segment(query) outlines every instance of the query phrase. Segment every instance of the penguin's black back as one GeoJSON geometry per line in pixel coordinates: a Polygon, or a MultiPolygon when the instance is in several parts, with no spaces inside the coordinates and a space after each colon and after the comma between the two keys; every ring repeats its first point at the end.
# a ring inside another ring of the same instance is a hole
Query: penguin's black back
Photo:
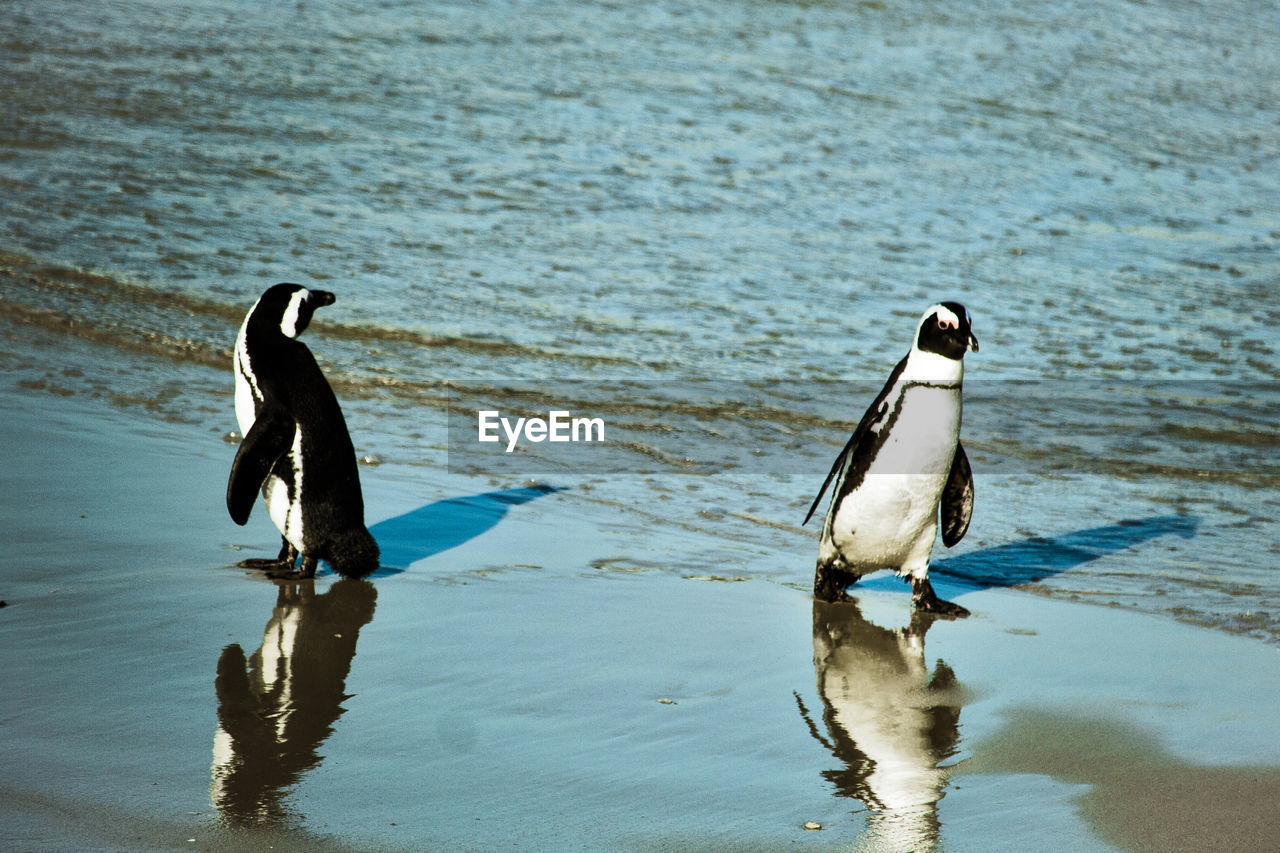
{"type": "MultiPolygon", "coordinates": [[[[310,350],[303,342],[285,336],[270,314],[256,313],[246,332],[246,343],[255,380],[263,398],[257,409],[257,415],[277,407],[287,413],[302,430],[304,469],[310,482],[321,484],[331,479],[336,483],[350,480],[358,502],[360,494],[354,448],[337,398],[310,350]]],[[[277,465],[288,464],[287,458],[282,458],[277,465]]],[[[362,513],[362,503],[356,508],[362,513]]]]}

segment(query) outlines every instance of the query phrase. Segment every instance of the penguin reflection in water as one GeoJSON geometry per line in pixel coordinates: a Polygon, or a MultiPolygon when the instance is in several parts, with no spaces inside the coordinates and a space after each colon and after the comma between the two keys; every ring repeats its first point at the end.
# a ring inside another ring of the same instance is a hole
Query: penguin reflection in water
{"type": "Polygon", "coordinates": [[[235,825],[261,825],[288,821],[287,793],[303,774],[322,763],[321,747],[332,732],[349,698],[345,686],[355,655],[360,630],[374,618],[377,594],[375,586],[367,580],[340,579],[318,594],[313,579],[278,583],[276,604],[264,630],[261,646],[247,658],[239,644],[226,645],[218,660],[215,688],[218,704],[218,724],[214,738],[211,789],[212,802],[226,820],[235,825]]]}
{"type": "Polygon", "coordinates": [[[898,363],[835,462],[804,521],[808,523],[830,483],[835,483],[821,537],[814,586],[814,596],[825,601],[847,601],[846,588],[863,576],[882,569],[893,569],[911,583],[914,607],[952,617],[969,615],[965,608],[938,598],[928,577],[929,562],[936,535],[941,507],[943,543],[949,547],[960,541],[969,526],[974,494],[970,467],[959,438],[964,354],[979,349],[967,310],[957,302],[943,302],[928,309],[918,323],[910,352],[898,363]]]}
{"type": "Polygon", "coordinates": [[[940,659],[931,674],[924,652],[924,636],[937,615],[914,610],[908,627],[890,631],[864,618],[856,600],[843,604],[813,602],[813,638],[816,687],[823,706],[821,730],[797,693],[799,709],[812,734],[844,767],[822,773],[836,788],[838,794],[862,801],[869,810],[866,834],[858,848],[898,853],[935,850],[939,840],[938,802],[943,798],[950,771],[939,765],[956,754],[963,692],[953,671],[940,659]]]}
{"type": "Polygon", "coordinates": [[[307,346],[297,340],[317,308],[333,304],[334,294],[283,282],[268,289],[249,312],[239,332],[234,352],[236,413],[243,437],[233,463],[227,489],[227,507],[234,522],[244,526],[260,491],[272,520],[282,535],[282,548],[276,560],[244,560],[240,566],[265,570],[274,578],[313,578],[319,560],[325,560],[339,575],[359,579],[378,569],[379,548],[364,524],[364,509],[355,453],[338,401],[307,346]],[[302,559],[301,569],[293,569],[299,555],[302,559]]]}

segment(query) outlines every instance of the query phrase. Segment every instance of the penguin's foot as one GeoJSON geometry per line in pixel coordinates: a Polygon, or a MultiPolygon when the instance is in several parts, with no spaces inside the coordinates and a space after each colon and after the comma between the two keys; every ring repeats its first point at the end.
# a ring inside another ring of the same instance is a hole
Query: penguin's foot
{"type": "Polygon", "coordinates": [[[235,563],[237,567],[249,569],[266,571],[283,569],[292,565],[292,562],[280,559],[252,558],[235,563]]]}
{"type": "Polygon", "coordinates": [[[970,616],[970,611],[960,605],[940,599],[936,594],[931,584],[927,578],[920,579],[912,578],[912,602],[916,610],[934,614],[948,618],[960,618],[970,616]]]}
{"type": "Polygon", "coordinates": [[[282,537],[282,547],[277,557],[273,559],[259,558],[252,558],[241,561],[235,564],[239,567],[267,572],[269,576],[275,576],[270,573],[293,568],[299,552],[288,541],[282,537]]]}
{"type": "Polygon", "coordinates": [[[281,568],[266,571],[266,577],[275,580],[298,580],[307,578],[300,569],[290,566],[282,566],[281,568]]]}
{"type": "Polygon", "coordinates": [[[963,618],[970,615],[970,611],[964,607],[953,602],[945,601],[935,596],[927,600],[913,599],[913,603],[916,609],[948,618],[963,618]]]}
{"type": "Polygon", "coordinates": [[[856,582],[861,576],[847,570],[844,561],[838,558],[828,563],[819,561],[815,569],[814,596],[820,600],[830,602],[847,602],[855,600],[845,590],[856,582]]]}
{"type": "Polygon", "coordinates": [[[304,555],[302,561],[301,568],[294,569],[292,562],[276,571],[267,571],[267,577],[279,580],[298,580],[315,578],[318,562],[316,557],[304,555]]]}

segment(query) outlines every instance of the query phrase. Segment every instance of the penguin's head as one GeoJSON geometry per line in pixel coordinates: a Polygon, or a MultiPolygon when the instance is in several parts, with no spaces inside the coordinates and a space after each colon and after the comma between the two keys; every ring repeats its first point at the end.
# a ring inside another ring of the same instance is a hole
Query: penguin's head
{"type": "Polygon", "coordinates": [[[943,302],[930,307],[923,315],[917,327],[914,348],[920,351],[937,354],[953,360],[961,361],[967,351],[977,352],[979,348],[978,341],[972,330],[970,317],[964,306],[956,302],[943,302]]]}
{"type": "Polygon", "coordinates": [[[334,303],[336,298],[332,292],[308,289],[299,284],[281,283],[270,287],[259,300],[252,312],[252,322],[267,327],[272,327],[288,338],[295,339],[306,329],[315,310],[334,303]]]}

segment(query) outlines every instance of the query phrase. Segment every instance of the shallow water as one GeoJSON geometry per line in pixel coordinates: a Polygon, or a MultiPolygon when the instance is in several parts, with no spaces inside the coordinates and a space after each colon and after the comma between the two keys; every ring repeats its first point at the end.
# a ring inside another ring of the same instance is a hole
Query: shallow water
{"type": "MultiPolygon", "coordinates": [[[[960,551],[1180,513],[1196,519],[1196,536],[1153,540],[1140,572],[1093,560],[1036,582],[1040,592],[1123,604],[1271,639],[1280,636],[1276,450],[1280,403],[1272,307],[1280,226],[1274,178],[1280,146],[1280,20],[1267,3],[1072,4],[675,2],[641,7],[603,3],[302,3],[265,10],[232,1],[84,5],[17,0],[3,22],[0,150],[1,362],[19,382],[51,392],[94,395],[230,432],[229,351],[240,316],[269,282],[292,279],[339,293],[306,336],[342,395],[360,453],[478,476],[503,489],[532,475],[700,538],[696,552],[663,558],[672,571],[807,583],[814,545],[797,524],[845,436],[907,345],[918,312],[941,297],[967,304],[983,349],[969,360],[965,438],[979,480],[978,515],[960,551]],[[563,406],[604,418],[612,430],[609,455],[479,455],[464,439],[480,406],[522,413],[563,406]]],[[[655,561],[639,549],[605,561],[615,568],[655,561]]]]}

